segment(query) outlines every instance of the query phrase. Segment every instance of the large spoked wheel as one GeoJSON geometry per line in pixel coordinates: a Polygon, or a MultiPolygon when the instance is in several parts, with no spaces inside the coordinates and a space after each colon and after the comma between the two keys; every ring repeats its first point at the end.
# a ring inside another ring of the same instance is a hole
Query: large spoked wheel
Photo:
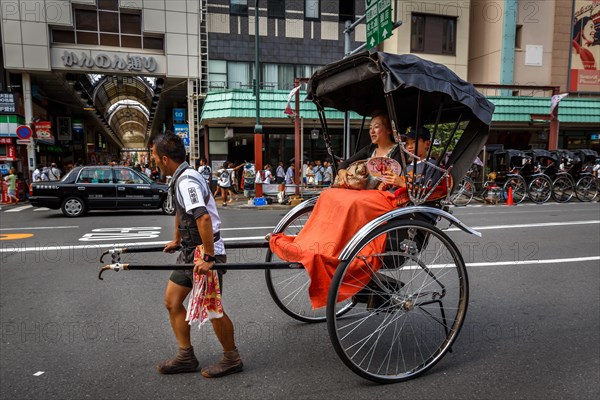
{"type": "Polygon", "coordinates": [[[462,179],[454,193],[451,195],[450,200],[454,205],[459,206],[465,206],[469,204],[473,197],[474,193],[474,183],[470,178],[466,177],[462,179]]]}
{"type": "Polygon", "coordinates": [[[508,178],[503,187],[503,195],[504,199],[508,200],[508,191],[509,187],[513,187],[512,188],[513,203],[517,204],[521,203],[525,198],[527,193],[527,186],[524,178],[519,175],[513,175],[508,178]]]}
{"type": "Polygon", "coordinates": [[[79,217],[85,214],[86,210],[86,207],[84,202],[81,198],[77,197],[69,197],[64,200],[61,209],[64,215],[68,217],[79,217]]]}
{"type": "Polygon", "coordinates": [[[464,262],[458,249],[448,236],[432,225],[419,221],[398,220],[379,226],[367,235],[353,250],[347,260],[341,262],[337,269],[329,292],[327,316],[328,331],[337,354],[350,369],[364,378],[381,383],[399,382],[417,377],[432,367],[450,350],[460,331],[466,314],[468,301],[468,279],[464,262]],[[355,302],[354,307],[343,316],[335,314],[333,305],[350,295],[355,302]]]}
{"type": "MultiPolygon", "coordinates": [[[[323,322],[326,318],[326,312],[324,307],[313,311],[308,292],[310,280],[306,270],[302,269],[295,269],[273,270],[265,269],[265,276],[268,289],[271,296],[279,308],[294,319],[304,322],[323,322]]],[[[315,205],[311,205],[284,217],[287,221],[279,231],[274,233],[283,233],[287,235],[297,235],[305,225],[315,205]]],[[[343,313],[349,309],[352,305],[351,300],[338,305],[338,312],[343,313]]],[[[277,261],[282,261],[268,249],[266,257],[266,262],[277,261]]]]}
{"type": "Polygon", "coordinates": [[[575,193],[578,199],[583,202],[589,202],[594,200],[598,194],[598,187],[597,182],[595,177],[591,175],[585,175],[578,180],[575,187],[575,193]]]}
{"type": "Polygon", "coordinates": [[[529,184],[528,191],[529,199],[535,203],[540,204],[546,203],[550,198],[552,194],[552,181],[547,176],[543,175],[539,175],[534,178],[529,184]]]}
{"type": "Polygon", "coordinates": [[[570,177],[566,175],[562,175],[557,177],[552,184],[552,195],[555,201],[559,203],[565,203],[569,201],[573,197],[574,193],[574,185],[573,181],[570,177]]]}

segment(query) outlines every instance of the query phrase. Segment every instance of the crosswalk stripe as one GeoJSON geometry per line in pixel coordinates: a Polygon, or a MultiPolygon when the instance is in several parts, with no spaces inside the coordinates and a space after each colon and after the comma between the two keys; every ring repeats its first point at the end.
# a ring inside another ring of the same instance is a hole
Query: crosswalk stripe
{"type": "Polygon", "coordinates": [[[8,210],[4,211],[7,213],[14,212],[18,212],[34,207],[31,205],[26,205],[28,206],[24,206],[15,208],[8,210]]]}

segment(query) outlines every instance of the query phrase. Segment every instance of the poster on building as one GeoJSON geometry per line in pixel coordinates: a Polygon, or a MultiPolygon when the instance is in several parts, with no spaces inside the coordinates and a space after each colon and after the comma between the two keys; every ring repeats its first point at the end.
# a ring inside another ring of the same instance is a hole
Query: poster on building
{"type": "Polygon", "coordinates": [[[596,0],[574,0],[574,8],[571,48],[570,77],[570,86],[569,90],[575,92],[600,92],[600,1],[596,0]]]}
{"type": "Polygon", "coordinates": [[[54,139],[52,135],[52,123],[49,121],[40,121],[34,122],[35,134],[37,139],[46,141],[54,143],[54,139]]]}
{"type": "Polygon", "coordinates": [[[174,124],[174,133],[178,135],[181,138],[186,149],[186,151],[189,151],[190,142],[189,135],[189,125],[187,124],[174,124]]]}

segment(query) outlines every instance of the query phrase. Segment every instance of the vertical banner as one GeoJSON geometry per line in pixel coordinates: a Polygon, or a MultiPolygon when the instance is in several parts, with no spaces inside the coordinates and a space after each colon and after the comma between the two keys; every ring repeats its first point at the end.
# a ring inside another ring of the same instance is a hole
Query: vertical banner
{"type": "Polygon", "coordinates": [[[572,33],[570,69],[570,85],[569,90],[575,92],[600,92],[600,2],[597,0],[574,0],[574,9],[572,33]]]}
{"type": "Polygon", "coordinates": [[[57,117],[57,139],[61,141],[71,141],[72,137],[71,118],[69,117],[57,117]]]}

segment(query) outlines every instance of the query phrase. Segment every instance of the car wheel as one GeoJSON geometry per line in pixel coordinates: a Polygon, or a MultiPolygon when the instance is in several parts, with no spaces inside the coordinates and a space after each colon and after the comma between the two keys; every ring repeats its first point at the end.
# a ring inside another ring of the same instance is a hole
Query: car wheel
{"type": "Polygon", "coordinates": [[[61,209],[64,215],[68,217],[77,217],[81,216],[86,213],[86,208],[85,204],[81,198],[75,197],[70,197],[65,199],[62,205],[61,209]]]}
{"type": "Polygon", "coordinates": [[[168,195],[163,199],[162,205],[161,203],[161,208],[164,214],[169,215],[175,215],[175,206],[173,202],[172,196],[168,195]]]}

